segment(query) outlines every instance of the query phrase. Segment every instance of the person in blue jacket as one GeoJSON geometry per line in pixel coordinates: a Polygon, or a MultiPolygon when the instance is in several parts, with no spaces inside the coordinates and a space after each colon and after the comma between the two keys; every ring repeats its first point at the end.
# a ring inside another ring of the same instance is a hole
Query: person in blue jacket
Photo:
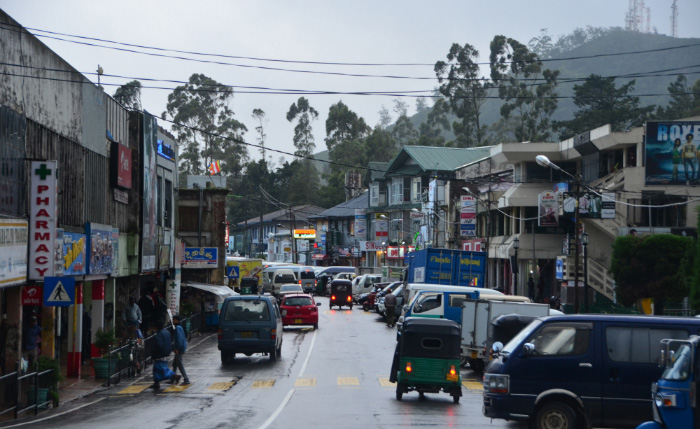
{"type": "Polygon", "coordinates": [[[181,371],[183,379],[183,385],[191,384],[185,370],[183,363],[183,355],[185,354],[187,347],[187,340],[185,332],[180,322],[180,316],[176,314],[173,318],[173,322],[175,327],[173,348],[175,354],[173,364],[173,372],[181,371]]]}
{"type": "Polygon", "coordinates": [[[154,340],[153,361],[154,359],[153,370],[153,374],[154,382],[153,387],[156,391],[160,389],[160,381],[170,379],[173,384],[178,383],[181,377],[169,369],[167,360],[172,350],[172,338],[170,333],[164,325],[163,320],[156,320],[155,324],[158,330],[154,340]]]}

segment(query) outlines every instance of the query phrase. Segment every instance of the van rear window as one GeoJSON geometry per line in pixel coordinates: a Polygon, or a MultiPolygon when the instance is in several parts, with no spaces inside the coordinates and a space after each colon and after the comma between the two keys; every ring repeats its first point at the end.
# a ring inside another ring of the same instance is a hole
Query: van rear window
{"type": "Polygon", "coordinates": [[[270,321],[270,315],[268,303],[265,300],[257,299],[255,300],[233,300],[228,303],[224,317],[224,321],[234,321],[238,320],[247,321],[270,321]]]}
{"type": "Polygon", "coordinates": [[[300,278],[303,279],[311,279],[311,280],[315,279],[315,274],[313,271],[309,270],[310,271],[302,271],[300,274],[300,278]]]}
{"type": "Polygon", "coordinates": [[[276,276],[274,282],[277,283],[296,283],[296,279],[294,275],[285,274],[281,274],[276,276]]]}
{"type": "Polygon", "coordinates": [[[606,348],[610,359],[616,362],[657,363],[659,357],[660,349],[659,345],[661,340],[666,338],[673,339],[688,339],[688,331],[680,329],[644,328],[645,327],[636,328],[626,327],[608,327],[606,330],[606,348]]]}

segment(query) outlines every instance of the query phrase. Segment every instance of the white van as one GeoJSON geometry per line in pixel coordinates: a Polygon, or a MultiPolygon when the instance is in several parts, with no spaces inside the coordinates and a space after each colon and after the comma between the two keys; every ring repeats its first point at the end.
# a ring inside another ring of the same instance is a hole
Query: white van
{"type": "Polygon", "coordinates": [[[270,289],[269,291],[272,295],[277,296],[279,292],[281,285],[286,284],[293,284],[297,283],[297,281],[293,271],[287,268],[279,268],[272,272],[270,289]]]}
{"type": "Polygon", "coordinates": [[[382,278],[381,274],[366,274],[356,278],[353,282],[352,290],[353,300],[356,302],[360,294],[367,293],[371,292],[375,284],[382,282],[382,278]]]}
{"type": "Polygon", "coordinates": [[[403,290],[404,298],[404,311],[415,295],[420,291],[452,292],[478,292],[481,299],[490,299],[495,296],[504,297],[507,295],[493,289],[467,286],[457,286],[432,284],[412,283],[407,285],[403,290]],[[483,298],[487,296],[489,298],[483,298]]]}

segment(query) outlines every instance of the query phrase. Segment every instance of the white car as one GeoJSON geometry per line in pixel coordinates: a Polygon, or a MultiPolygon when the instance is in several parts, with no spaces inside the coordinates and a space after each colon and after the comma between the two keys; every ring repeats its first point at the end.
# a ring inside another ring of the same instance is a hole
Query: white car
{"type": "Polygon", "coordinates": [[[288,294],[304,294],[303,289],[301,285],[295,283],[291,283],[289,284],[285,284],[281,285],[278,294],[281,297],[288,294]]]}

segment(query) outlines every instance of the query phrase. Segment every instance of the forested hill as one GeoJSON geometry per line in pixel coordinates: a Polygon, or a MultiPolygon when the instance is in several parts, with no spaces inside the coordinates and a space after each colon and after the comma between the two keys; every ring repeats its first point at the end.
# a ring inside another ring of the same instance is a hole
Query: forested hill
{"type": "MultiPolygon", "coordinates": [[[[545,61],[545,67],[560,71],[559,83],[557,92],[561,95],[572,96],[573,86],[582,82],[565,82],[573,78],[584,78],[592,74],[608,77],[614,76],[618,87],[632,79],[636,80],[634,94],[640,97],[640,104],[665,106],[669,101],[669,97],[661,94],[668,94],[668,86],[680,74],[685,74],[689,81],[693,82],[700,78],[700,39],[682,39],[656,34],[644,34],[620,29],[592,40],[570,51],[553,56],[556,61],[545,61]],[[658,50],[659,51],[628,54],[621,53],[658,50]],[[592,57],[583,59],[566,59],[578,57],[592,57]],[[613,56],[601,56],[606,54],[618,54],[613,56]]],[[[570,119],[575,109],[571,97],[559,100],[559,106],[555,114],[555,119],[563,120],[570,119]]],[[[496,120],[496,116],[488,122],[496,120]]]]}
{"type": "MultiPolygon", "coordinates": [[[[574,46],[568,49],[560,47],[552,49],[534,49],[543,61],[544,67],[560,71],[556,92],[560,97],[558,107],[553,116],[553,120],[571,120],[576,109],[572,99],[574,85],[581,85],[584,79],[592,74],[608,77],[616,77],[615,86],[619,87],[633,79],[636,80],[633,94],[639,96],[641,106],[653,105],[666,106],[670,98],[662,94],[668,94],[668,85],[677,78],[678,74],[685,74],[691,84],[700,78],[700,39],[694,38],[680,39],[658,34],[646,34],[617,29],[599,29],[597,35],[591,36],[588,32],[585,42],[570,42],[562,45],[574,46]],[[659,50],[654,52],[645,51],[659,50]]],[[[497,99],[497,90],[492,90],[490,96],[494,97],[484,104],[481,118],[483,124],[490,125],[499,120],[501,101],[497,99]]],[[[415,129],[427,120],[428,112],[423,112],[410,117],[415,129]]],[[[488,52],[481,52],[481,61],[488,61],[488,52]]],[[[449,140],[455,137],[451,133],[444,136],[449,140]]],[[[488,66],[482,66],[483,72],[488,73],[488,66]]],[[[567,38],[576,39],[573,34],[567,38]]],[[[584,34],[586,30],[578,30],[584,34]]]]}

